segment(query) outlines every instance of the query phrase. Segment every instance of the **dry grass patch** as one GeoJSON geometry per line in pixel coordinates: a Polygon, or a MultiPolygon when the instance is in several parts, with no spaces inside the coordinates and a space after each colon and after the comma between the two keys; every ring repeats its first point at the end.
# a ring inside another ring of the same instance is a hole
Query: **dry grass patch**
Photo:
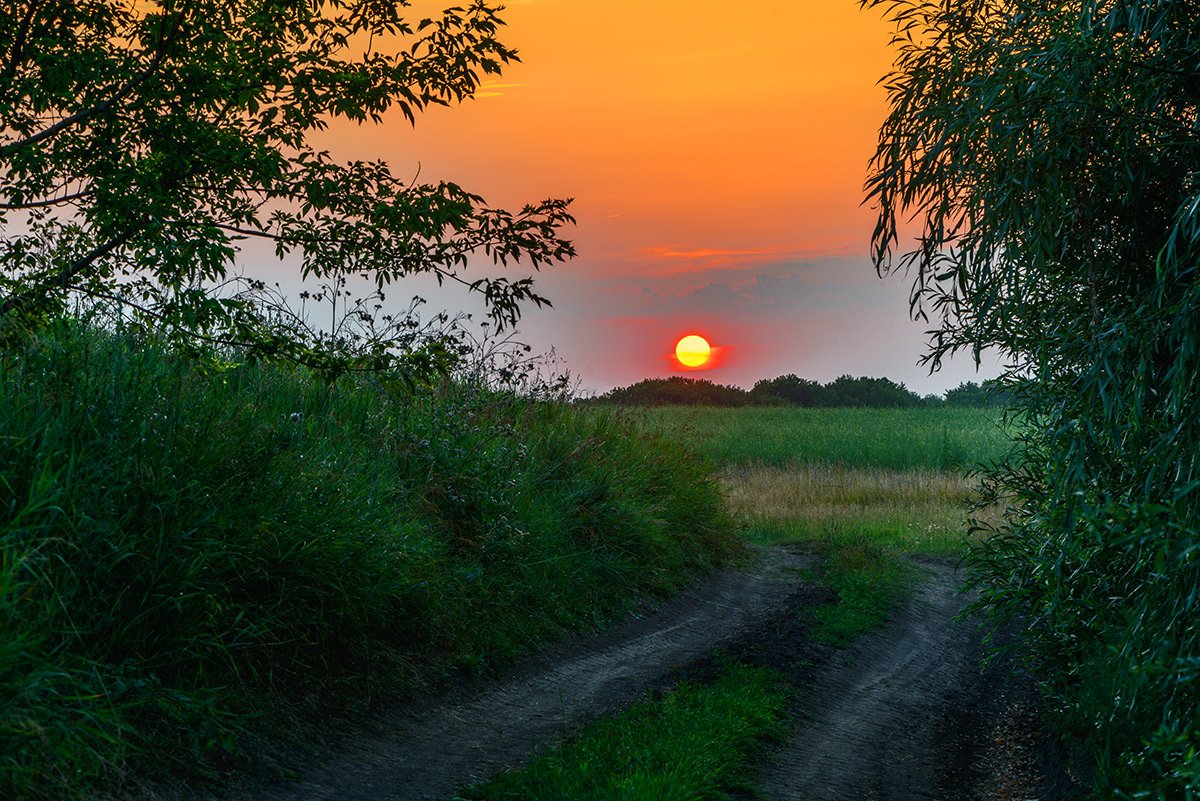
{"type": "Polygon", "coordinates": [[[856,468],[834,465],[794,465],[781,467],[745,466],[727,468],[720,476],[732,510],[741,523],[747,538],[762,542],[809,540],[840,540],[859,537],[881,547],[911,553],[958,556],[966,544],[967,508],[974,482],[959,472],[924,469],[896,470],[877,468],[856,468]]]}

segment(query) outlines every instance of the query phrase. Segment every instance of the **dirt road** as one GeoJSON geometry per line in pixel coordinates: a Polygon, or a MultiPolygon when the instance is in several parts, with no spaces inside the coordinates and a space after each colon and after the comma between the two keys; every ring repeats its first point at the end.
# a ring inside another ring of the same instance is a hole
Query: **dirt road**
{"type": "Polygon", "coordinates": [[[819,672],[813,686],[801,701],[804,717],[795,737],[776,755],[762,777],[763,798],[768,801],[910,799],[943,798],[938,785],[947,759],[938,741],[938,726],[956,689],[965,679],[976,682],[975,665],[967,663],[978,635],[973,624],[953,621],[965,602],[956,593],[959,582],[958,572],[946,565],[927,565],[928,577],[911,600],[889,625],[834,656],[819,672]]]}
{"type": "Polygon", "coordinates": [[[707,656],[713,649],[759,628],[811,589],[800,578],[813,557],[781,549],[765,550],[756,568],[716,575],[649,615],[623,623],[599,635],[569,643],[554,654],[483,691],[464,695],[413,714],[384,715],[354,734],[302,774],[298,782],[257,789],[248,797],[285,801],[447,801],[463,784],[484,779],[502,768],[522,764],[536,748],[552,743],[599,714],[626,705],[650,688],[664,685],[678,669],[707,656]]]}
{"type": "Polygon", "coordinates": [[[805,635],[809,608],[830,600],[830,593],[803,580],[815,557],[783,548],[762,549],[756,568],[715,575],[659,609],[595,635],[569,642],[486,687],[467,690],[421,709],[384,714],[331,738],[331,745],[308,757],[295,782],[239,788],[231,797],[239,801],[448,801],[459,787],[525,762],[533,751],[553,743],[600,714],[624,706],[651,689],[714,670],[716,652],[779,669],[799,687],[796,734],[761,766],[762,796],[769,801],[821,800],[894,801],[978,799],[975,765],[1003,699],[1000,673],[980,673],[981,637],[974,624],[953,621],[965,602],[956,592],[960,576],[951,565],[924,564],[926,580],[890,624],[843,651],[812,643],[805,635]]]}

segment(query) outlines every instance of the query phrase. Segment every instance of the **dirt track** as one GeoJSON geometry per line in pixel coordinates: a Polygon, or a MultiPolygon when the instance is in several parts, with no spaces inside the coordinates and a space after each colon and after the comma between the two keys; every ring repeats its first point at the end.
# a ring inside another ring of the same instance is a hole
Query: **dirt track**
{"type": "Polygon", "coordinates": [[[893,622],[835,656],[819,672],[813,686],[800,703],[808,722],[802,722],[795,737],[777,754],[762,777],[763,798],[769,801],[903,799],[943,798],[938,786],[946,758],[937,741],[937,726],[954,691],[975,666],[967,663],[976,634],[974,625],[952,620],[964,604],[956,592],[960,580],[956,570],[944,565],[930,565],[928,578],[893,622]]]}
{"type": "Polygon", "coordinates": [[[354,734],[294,782],[255,790],[245,797],[284,801],[447,801],[462,784],[486,778],[502,768],[523,763],[534,749],[553,742],[595,716],[629,703],[648,689],[665,684],[677,670],[708,655],[714,649],[764,625],[806,588],[800,577],[813,558],[778,548],[765,551],[758,568],[716,575],[643,619],[628,621],[597,636],[566,644],[558,653],[481,692],[467,694],[413,714],[385,715],[354,734]]]}
{"type": "Polygon", "coordinates": [[[1005,667],[980,674],[981,639],[975,625],[952,620],[965,601],[957,594],[959,572],[945,564],[926,564],[927,580],[891,623],[842,652],[806,639],[806,610],[829,599],[829,592],[804,582],[803,575],[816,558],[781,548],[762,549],[758,567],[716,575],[657,610],[588,638],[579,638],[519,668],[504,680],[464,692],[421,709],[385,714],[330,739],[335,743],[306,758],[295,782],[239,788],[231,797],[237,801],[448,801],[459,787],[524,762],[532,752],[555,742],[589,720],[681,677],[712,673],[715,651],[782,670],[799,688],[796,734],[761,766],[762,797],[768,801],[917,800],[965,801],[980,798],[976,765],[1002,703],[1005,667]]]}

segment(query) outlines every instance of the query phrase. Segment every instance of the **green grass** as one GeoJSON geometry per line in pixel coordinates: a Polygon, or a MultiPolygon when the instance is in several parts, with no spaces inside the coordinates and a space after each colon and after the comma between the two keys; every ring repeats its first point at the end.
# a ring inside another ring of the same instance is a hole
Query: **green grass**
{"type": "Polygon", "coordinates": [[[780,677],[765,669],[733,665],[713,682],[704,686],[683,682],[662,696],[651,698],[589,725],[575,737],[533,759],[526,769],[500,774],[487,783],[464,790],[462,797],[476,801],[562,801],[569,798],[591,801],[700,801],[729,798],[729,791],[749,789],[747,766],[765,738],[782,735],[789,692],[780,677]]]}
{"type": "Polygon", "coordinates": [[[680,439],[722,465],[748,465],[834,464],[850,467],[898,470],[921,469],[957,471],[998,458],[1008,443],[998,424],[1002,413],[994,409],[949,408],[883,409],[774,407],[717,408],[713,407],[661,407],[639,410],[635,416],[649,430],[680,439]]]}
{"type": "MultiPolygon", "coordinates": [[[[745,540],[767,544],[800,542],[825,557],[813,579],[834,589],[839,601],[812,610],[811,638],[843,648],[884,623],[920,580],[921,570],[904,556],[911,553],[955,558],[965,550],[965,512],[972,485],[961,468],[997,456],[1005,443],[996,426],[999,414],[993,410],[721,409],[681,408],[642,409],[630,416],[647,430],[680,441],[720,465],[720,478],[729,507],[745,540]]],[[[758,692],[760,672],[738,667],[711,687],[682,686],[666,698],[644,704],[593,725],[573,741],[536,758],[526,770],[502,775],[465,793],[468,799],[663,799],[722,798],[725,791],[738,786],[751,752],[728,748],[708,738],[724,737],[742,728],[740,713],[725,711],[714,717],[709,706],[684,703],[684,699],[758,692]]],[[[761,698],[745,708],[752,713],[766,703],[761,698]]],[[[760,736],[747,731],[743,741],[753,744],[760,736]]]]}
{"type": "Polygon", "coordinates": [[[291,727],[319,702],[356,707],[384,694],[437,683],[452,672],[482,673],[566,631],[588,628],[620,614],[638,596],[667,593],[735,547],[716,479],[679,445],[642,434],[617,417],[456,384],[416,391],[377,378],[324,383],[299,370],[248,365],[217,371],[170,355],[149,342],[66,326],[0,358],[0,798],[67,799],[155,772],[205,773],[236,751],[247,726],[291,727]]]}
{"type": "Polygon", "coordinates": [[[813,627],[810,633],[813,639],[840,647],[846,647],[859,636],[882,626],[909,595],[919,579],[918,571],[913,565],[873,543],[867,536],[823,544],[826,558],[822,568],[822,580],[838,593],[838,603],[819,607],[813,610],[813,627]]]}
{"type": "Polygon", "coordinates": [[[905,471],[845,468],[828,465],[726,468],[722,477],[730,507],[746,539],[764,544],[801,543],[824,557],[821,570],[814,578],[837,592],[839,602],[814,609],[811,637],[843,648],[859,636],[882,625],[905,600],[921,577],[906,555],[915,554],[958,558],[968,546],[965,518],[970,485],[964,476],[922,469],[905,471]]]}

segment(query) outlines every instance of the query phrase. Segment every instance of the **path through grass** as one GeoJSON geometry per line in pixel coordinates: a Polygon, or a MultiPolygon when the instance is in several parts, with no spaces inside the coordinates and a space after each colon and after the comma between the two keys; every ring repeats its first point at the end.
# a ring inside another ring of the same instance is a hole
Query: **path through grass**
{"type": "MultiPolygon", "coordinates": [[[[644,427],[683,442],[718,463],[725,496],[745,540],[763,544],[800,543],[825,557],[815,578],[837,592],[838,602],[811,610],[810,638],[841,647],[884,623],[921,579],[921,570],[907,555],[955,558],[965,549],[966,512],[972,485],[963,467],[996,457],[1003,445],[995,410],[725,409],[659,408],[634,415],[644,427]]],[[[742,780],[753,744],[780,725],[770,716],[782,697],[780,687],[767,684],[761,671],[736,666],[707,688],[683,683],[676,691],[594,724],[573,740],[535,759],[526,770],[503,775],[466,793],[469,799],[666,799],[721,798],[742,780]]]]}
{"type": "Polygon", "coordinates": [[[724,409],[722,418],[709,415],[710,410],[650,410],[646,424],[656,431],[668,420],[714,432],[699,447],[722,465],[721,477],[729,504],[745,539],[764,544],[800,542],[825,556],[821,580],[838,592],[840,603],[815,610],[813,637],[842,646],[882,623],[907,596],[921,574],[905,556],[961,557],[969,541],[967,516],[973,485],[965,467],[998,457],[1005,440],[995,410],[953,409],[878,410],[846,409],[776,409],[724,409]]]}
{"type": "Polygon", "coordinates": [[[313,702],[358,708],[381,696],[439,683],[446,674],[483,673],[568,631],[587,629],[620,615],[635,598],[667,593],[732,551],[735,544],[717,486],[704,465],[674,442],[650,439],[616,417],[456,382],[420,389],[378,375],[328,382],[301,369],[248,364],[220,368],[185,358],[144,339],[65,324],[0,357],[0,799],[90,799],[133,778],[171,771],[205,773],[237,751],[248,726],[293,733],[315,718],[313,702]]]}

